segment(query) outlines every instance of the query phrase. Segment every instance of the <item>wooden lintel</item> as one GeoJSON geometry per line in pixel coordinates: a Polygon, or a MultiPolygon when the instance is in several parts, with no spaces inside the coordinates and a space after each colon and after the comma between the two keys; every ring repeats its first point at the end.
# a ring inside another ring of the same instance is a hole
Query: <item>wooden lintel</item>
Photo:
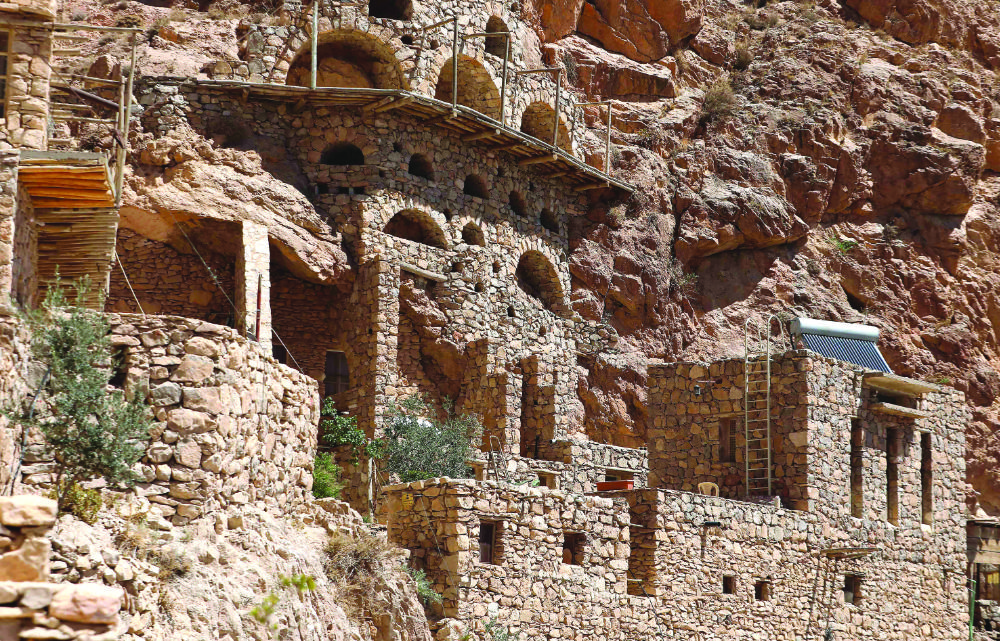
{"type": "Polygon", "coordinates": [[[518,161],[518,166],[525,166],[555,161],[558,157],[554,154],[549,154],[545,155],[527,158],[518,161]]]}
{"type": "Polygon", "coordinates": [[[397,100],[394,100],[384,105],[376,106],[372,111],[375,113],[382,113],[403,107],[413,102],[413,98],[409,97],[404,97],[397,100]]]}
{"type": "Polygon", "coordinates": [[[396,101],[397,97],[395,96],[389,96],[363,106],[361,111],[364,113],[371,113],[386,105],[390,104],[396,101]]]}
{"type": "Polygon", "coordinates": [[[487,130],[462,136],[462,142],[471,142],[495,136],[501,132],[497,129],[490,129],[492,130],[487,130]]]}
{"type": "Polygon", "coordinates": [[[582,192],[597,189],[607,188],[610,187],[610,183],[592,183],[575,187],[574,191],[578,192],[582,192]]]}
{"type": "Polygon", "coordinates": [[[561,171],[545,174],[544,178],[558,178],[570,175],[575,172],[569,171],[561,171]]]}
{"type": "Polygon", "coordinates": [[[427,120],[426,124],[430,125],[437,124],[450,121],[455,119],[459,116],[457,111],[451,111],[443,115],[433,118],[427,120]]]}
{"type": "Polygon", "coordinates": [[[510,143],[494,146],[490,148],[497,151],[503,151],[523,147],[526,145],[522,142],[516,142],[514,143],[510,143]]]}

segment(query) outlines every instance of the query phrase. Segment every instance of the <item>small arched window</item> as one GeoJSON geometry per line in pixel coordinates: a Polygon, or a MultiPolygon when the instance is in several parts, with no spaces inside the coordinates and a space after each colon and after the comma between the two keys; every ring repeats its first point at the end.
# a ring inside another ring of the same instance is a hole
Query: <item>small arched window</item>
{"type": "Polygon", "coordinates": [[[549,208],[542,209],[540,216],[540,222],[542,227],[554,233],[558,233],[559,229],[559,223],[557,215],[549,208]]]}
{"type": "MultiPolygon", "coordinates": [[[[507,37],[503,36],[487,36],[485,42],[485,52],[503,59],[507,53],[507,37]]],[[[506,24],[497,16],[492,16],[487,23],[486,30],[487,33],[508,33],[509,30],[506,24]]]]}
{"type": "Polygon", "coordinates": [[[339,142],[328,147],[321,155],[320,163],[324,165],[365,165],[365,157],[360,148],[350,143],[344,142],[339,142]]]}
{"type": "Polygon", "coordinates": [[[471,174],[466,177],[463,190],[465,194],[484,199],[489,198],[489,190],[485,179],[479,175],[471,174]]]}
{"type": "Polygon", "coordinates": [[[447,244],[444,232],[428,213],[415,210],[407,210],[395,214],[382,230],[387,234],[410,241],[442,249],[447,249],[447,244]]]}
{"type": "Polygon", "coordinates": [[[464,243],[471,246],[481,246],[485,247],[486,243],[483,231],[473,222],[468,222],[462,230],[462,238],[464,243]]]}
{"type": "Polygon", "coordinates": [[[413,12],[411,0],[370,0],[369,5],[369,16],[371,17],[398,20],[411,20],[413,12]]]}
{"type": "Polygon", "coordinates": [[[433,165],[429,158],[423,154],[417,153],[411,156],[408,168],[408,173],[412,175],[424,178],[430,181],[434,181],[434,176],[433,165]]]}
{"type": "Polygon", "coordinates": [[[527,205],[523,196],[518,191],[511,191],[509,197],[509,204],[513,212],[516,216],[524,218],[527,217],[527,205]]]}

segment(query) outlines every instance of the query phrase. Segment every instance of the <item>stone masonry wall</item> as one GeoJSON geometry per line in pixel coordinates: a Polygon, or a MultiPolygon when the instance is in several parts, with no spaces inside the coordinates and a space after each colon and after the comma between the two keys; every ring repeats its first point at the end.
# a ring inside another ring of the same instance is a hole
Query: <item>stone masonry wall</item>
{"type": "Polygon", "coordinates": [[[833,527],[816,514],[674,491],[640,490],[581,497],[556,490],[437,479],[389,488],[389,540],[411,550],[414,565],[421,567],[444,597],[442,615],[458,620],[454,628],[481,631],[485,623],[494,619],[516,639],[680,639],[703,638],[796,640],[801,639],[963,639],[967,631],[962,555],[920,544],[909,536],[899,539],[891,527],[862,531],[833,527]],[[496,529],[492,563],[480,561],[480,525],[486,521],[496,529]],[[874,553],[856,560],[835,560],[829,551],[849,547],[872,547],[874,553]],[[861,593],[855,602],[844,601],[845,575],[861,576],[861,593]]]}
{"type": "Polygon", "coordinates": [[[56,501],[33,496],[0,497],[0,612],[0,641],[25,641],[43,639],[94,641],[112,641],[119,637],[119,613],[124,595],[121,588],[88,583],[82,584],[50,583],[51,542],[47,536],[56,519],[56,501]]]}
{"type": "MultiPolygon", "coordinates": [[[[183,316],[223,324],[234,315],[232,308],[196,255],[180,253],[166,244],[148,239],[125,227],[118,230],[116,250],[128,276],[132,287],[145,313],[183,316]]],[[[117,312],[134,313],[139,311],[120,269],[112,270],[106,309],[117,312]]],[[[222,256],[203,249],[202,254],[230,299],[235,300],[235,259],[222,256]]]]}
{"type": "MultiPolygon", "coordinates": [[[[284,508],[310,500],[318,411],[318,397],[313,379],[275,362],[267,350],[241,337],[232,329],[191,319],[132,315],[112,315],[112,344],[122,352],[126,386],[146,393],[156,420],[147,451],[139,467],[141,481],[136,490],[155,505],[161,516],[180,526],[201,515],[252,502],[262,507],[284,508]]],[[[29,445],[24,483],[31,486],[53,481],[42,443],[29,445]]]]}
{"type": "Polygon", "coordinates": [[[47,145],[47,133],[49,109],[49,82],[51,71],[49,64],[52,46],[52,37],[49,29],[37,28],[21,23],[11,29],[11,41],[7,72],[6,127],[0,127],[0,149],[18,148],[45,149],[47,145]]]}
{"type": "MultiPolygon", "coordinates": [[[[21,319],[14,315],[10,307],[0,306],[0,399],[12,404],[19,403],[29,392],[27,371],[30,358],[30,345],[28,333],[21,319]]],[[[18,458],[22,434],[20,426],[11,423],[5,415],[0,414],[0,461],[4,462],[0,467],[0,488],[8,488],[11,483],[11,476],[18,458]]]]}
{"type": "Polygon", "coordinates": [[[38,295],[38,275],[37,271],[38,247],[38,228],[30,195],[24,187],[19,185],[15,211],[11,295],[12,299],[22,306],[32,307],[36,304],[38,295]]]}
{"type": "Polygon", "coordinates": [[[6,304],[14,290],[14,272],[15,238],[16,234],[15,223],[19,193],[17,178],[18,153],[10,151],[0,151],[0,295],[6,304]]]}

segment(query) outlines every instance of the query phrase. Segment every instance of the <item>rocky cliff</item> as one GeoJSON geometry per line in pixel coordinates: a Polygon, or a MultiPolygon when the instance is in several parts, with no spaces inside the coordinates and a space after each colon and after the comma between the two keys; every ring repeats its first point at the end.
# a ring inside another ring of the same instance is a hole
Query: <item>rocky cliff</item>
{"type": "MultiPolygon", "coordinates": [[[[757,0],[749,4],[724,0],[526,0],[521,10],[535,19],[541,59],[565,67],[564,77],[582,97],[616,100],[613,171],[639,183],[638,196],[626,203],[595,203],[589,216],[572,224],[573,307],[586,319],[606,319],[621,334],[623,355],[597,358],[578,385],[591,430],[620,445],[643,443],[647,409],[644,358],[713,358],[742,350],[742,323],[748,315],[800,315],[878,325],[886,358],[898,373],[956,386],[966,393],[975,419],[969,426],[969,497],[991,513],[1000,513],[1000,470],[990,464],[1000,453],[1000,374],[1000,221],[1000,111],[1000,10],[995,3],[960,0],[757,0]]],[[[154,140],[153,132],[138,132],[124,219],[138,221],[144,212],[169,212],[174,216],[243,216],[231,203],[243,191],[251,192],[265,223],[282,236],[284,255],[315,283],[335,283],[348,267],[335,238],[324,238],[308,202],[296,195],[283,150],[253,149],[252,141],[222,152],[187,131],[169,144],[154,140]]],[[[78,15],[98,24],[132,24],[149,28],[138,57],[144,75],[207,75],[212,60],[237,57],[241,20],[260,20],[257,9],[222,0],[199,11],[154,7],[125,0],[112,5],[81,3],[78,15]]],[[[123,50],[121,41],[104,39],[83,49],[108,56],[102,64],[111,73],[123,50]]],[[[595,159],[601,152],[601,114],[593,110],[589,146],[595,159]]]]}

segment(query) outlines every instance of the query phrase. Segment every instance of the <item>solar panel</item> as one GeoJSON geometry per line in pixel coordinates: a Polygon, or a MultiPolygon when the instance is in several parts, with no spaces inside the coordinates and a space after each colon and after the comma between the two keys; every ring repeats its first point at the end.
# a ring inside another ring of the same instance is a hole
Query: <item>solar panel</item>
{"type": "Polygon", "coordinates": [[[890,368],[874,342],[850,338],[802,333],[801,338],[807,349],[828,357],[855,364],[868,369],[892,373],[890,368]]]}

